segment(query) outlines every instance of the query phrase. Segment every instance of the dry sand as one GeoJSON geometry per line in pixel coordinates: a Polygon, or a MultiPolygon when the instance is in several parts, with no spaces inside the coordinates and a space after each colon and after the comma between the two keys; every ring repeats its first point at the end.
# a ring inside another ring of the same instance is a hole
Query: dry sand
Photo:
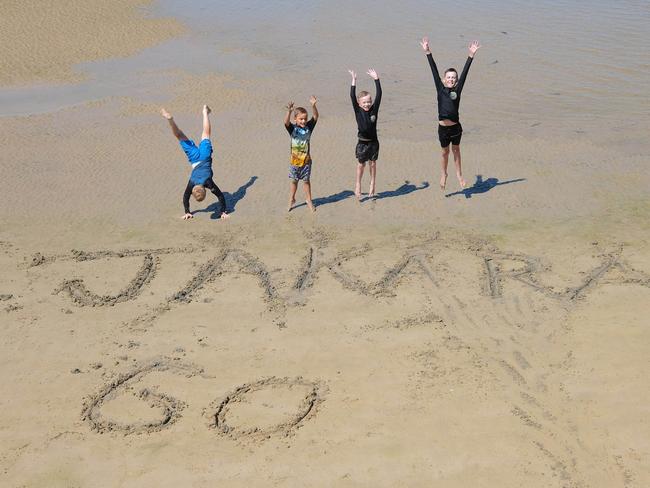
{"type": "MultiPolygon", "coordinates": [[[[218,221],[211,201],[190,222],[181,221],[180,199],[187,173],[183,157],[155,107],[139,100],[111,99],[43,115],[0,119],[3,176],[0,239],[0,318],[1,350],[0,485],[33,487],[250,486],[641,487],[650,485],[649,367],[650,256],[645,145],[619,143],[577,134],[549,139],[533,131],[505,140],[477,139],[463,148],[469,175],[499,176],[501,185],[456,196],[452,175],[447,198],[435,187],[433,144],[399,136],[382,138],[379,199],[358,204],[351,199],[353,123],[349,114],[325,111],[313,140],[316,215],[309,215],[304,206],[285,214],[287,139],[281,124],[286,82],[279,73],[260,93],[253,84],[219,75],[183,75],[166,103],[183,129],[197,133],[202,102],[213,104],[216,179],[235,208],[230,221],[218,221]]],[[[399,133],[388,119],[385,133],[399,133]]],[[[55,68],[46,77],[59,78],[55,68]]]]}

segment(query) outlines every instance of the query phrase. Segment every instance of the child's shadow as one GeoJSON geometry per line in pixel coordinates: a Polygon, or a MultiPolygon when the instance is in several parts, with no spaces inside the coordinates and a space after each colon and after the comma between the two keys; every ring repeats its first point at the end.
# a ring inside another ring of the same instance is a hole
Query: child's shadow
{"type": "MultiPolygon", "coordinates": [[[[334,203],[344,200],[354,195],[354,192],[349,190],[345,190],[326,197],[321,197],[313,199],[312,201],[315,207],[322,206],[327,204],[334,203]]],[[[293,207],[292,210],[307,205],[303,202],[293,207]]]]}
{"type": "MultiPolygon", "coordinates": [[[[259,178],[256,176],[252,176],[245,184],[241,186],[233,193],[223,192],[228,209],[228,213],[231,214],[235,212],[236,204],[245,197],[247,191],[255,182],[259,178]]],[[[205,212],[212,212],[211,219],[220,219],[222,209],[221,208],[218,201],[214,202],[204,209],[198,210],[194,213],[205,212]]]]}
{"type": "Polygon", "coordinates": [[[467,198],[471,198],[475,194],[485,193],[497,186],[504,185],[517,182],[526,181],[525,177],[501,182],[499,182],[498,178],[490,178],[483,180],[483,175],[476,175],[476,181],[473,186],[453,193],[446,194],[445,197],[449,197],[457,195],[463,195],[467,198]]]}
{"type": "Polygon", "coordinates": [[[376,200],[393,197],[402,196],[416,191],[426,189],[431,185],[427,181],[423,181],[419,187],[411,183],[406,179],[403,185],[394,190],[390,190],[377,193],[376,195],[371,197],[367,196],[361,200],[363,202],[367,200],[376,200]]]}

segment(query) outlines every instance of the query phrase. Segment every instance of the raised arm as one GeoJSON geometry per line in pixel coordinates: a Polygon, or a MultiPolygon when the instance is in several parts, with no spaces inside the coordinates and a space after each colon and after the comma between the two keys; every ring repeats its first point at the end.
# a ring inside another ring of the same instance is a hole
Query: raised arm
{"type": "Polygon", "coordinates": [[[356,78],[357,76],[355,72],[351,70],[348,70],[351,76],[351,84],[350,95],[353,108],[356,112],[359,109],[357,100],[356,95],[356,78]]]}
{"type": "Polygon", "coordinates": [[[313,112],[312,118],[315,124],[317,122],[319,117],[319,113],[318,109],[316,105],[317,103],[317,99],[313,94],[310,98],[310,103],[312,107],[312,114],[313,112]]]}
{"type": "Polygon", "coordinates": [[[285,128],[289,128],[291,124],[290,120],[291,116],[294,106],[294,102],[290,101],[286,106],[287,112],[285,115],[284,122],[285,128]]]}
{"type": "Polygon", "coordinates": [[[382,95],[382,91],[381,86],[378,75],[374,69],[368,69],[367,73],[375,82],[376,92],[375,99],[373,104],[376,110],[378,110],[381,102],[382,95]]]}
{"type": "Polygon", "coordinates": [[[442,82],[440,78],[438,70],[434,60],[433,59],[432,54],[430,50],[429,41],[428,37],[423,37],[421,43],[422,48],[426,55],[430,66],[434,81],[437,90],[441,89],[443,86],[442,82]]]}
{"type": "Polygon", "coordinates": [[[457,84],[457,91],[462,91],[466,78],[474,56],[478,49],[481,47],[478,41],[472,41],[470,44],[468,49],[469,51],[468,57],[457,84]]]}

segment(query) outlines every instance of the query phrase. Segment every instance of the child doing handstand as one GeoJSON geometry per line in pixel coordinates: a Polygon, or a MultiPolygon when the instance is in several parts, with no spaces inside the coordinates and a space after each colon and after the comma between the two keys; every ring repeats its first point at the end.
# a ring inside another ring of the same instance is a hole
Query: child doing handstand
{"type": "Polygon", "coordinates": [[[295,202],[295,196],[299,180],[303,180],[303,188],[305,195],[306,204],[312,212],[316,212],[312,200],[310,178],[312,162],[310,154],[310,139],[319,116],[318,110],[316,106],[317,101],[316,97],[310,96],[310,103],[312,107],[313,114],[312,118],[308,120],[308,112],[302,107],[298,107],[294,109],[294,103],[290,101],[287,105],[287,112],[284,119],[284,124],[291,138],[291,160],[289,165],[290,191],[289,202],[287,211],[291,211],[295,202]],[[290,121],[292,113],[294,114],[294,124],[290,121]]]}
{"type": "Polygon", "coordinates": [[[362,91],[356,94],[356,72],[348,70],[352,78],[350,96],[358,127],[358,141],[355,152],[358,162],[356,172],[355,194],[358,200],[361,198],[361,181],[364,171],[366,162],[369,162],[370,178],[369,197],[375,197],[376,173],[376,163],[379,152],[379,143],[377,133],[377,122],[379,107],[381,102],[382,92],[379,77],[374,69],[368,69],[367,74],[375,80],[376,94],[374,104],[371,95],[366,91],[362,91]]]}
{"type": "Polygon", "coordinates": [[[437,92],[438,111],[439,117],[438,135],[442,150],[440,187],[444,190],[446,185],[449,150],[449,146],[451,142],[457,178],[462,189],[466,187],[466,183],[462,175],[460,147],[462,132],[462,127],[459,121],[459,107],[461,94],[471,63],[476,52],[480,47],[479,41],[473,41],[469,46],[469,54],[460,77],[454,68],[450,68],[445,71],[443,80],[441,80],[430,50],[428,37],[424,37],[420,43],[427,57],[432,73],[437,92]]]}
{"type": "Polygon", "coordinates": [[[218,199],[221,207],[221,219],[229,218],[224,196],[213,180],[212,161],[211,127],[209,118],[210,108],[204,104],[202,111],[203,129],[200,143],[198,147],[177,126],[171,114],[163,108],[159,112],[168,121],[174,135],[178,140],[190,163],[192,170],[183,198],[183,204],[185,212],[183,219],[185,220],[193,218],[189,204],[191,194],[199,202],[204,201],[207,187],[218,199]]]}

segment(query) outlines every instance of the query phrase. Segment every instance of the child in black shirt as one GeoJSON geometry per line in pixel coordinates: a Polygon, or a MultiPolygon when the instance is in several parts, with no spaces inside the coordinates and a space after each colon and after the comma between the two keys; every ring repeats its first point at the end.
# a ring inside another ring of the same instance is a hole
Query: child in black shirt
{"type": "Polygon", "coordinates": [[[438,133],[442,151],[442,157],[441,161],[442,173],[440,180],[440,187],[444,190],[446,185],[449,150],[449,146],[451,142],[457,177],[461,188],[465,188],[466,183],[462,175],[461,163],[460,144],[462,133],[462,127],[459,121],[459,116],[458,112],[461,94],[471,63],[476,52],[480,47],[479,41],[473,41],[469,46],[469,54],[460,77],[454,68],[447,69],[444,74],[445,79],[441,80],[430,50],[428,37],[424,37],[420,43],[427,57],[432,73],[437,92],[438,109],[439,119],[438,133]]]}
{"type": "Polygon", "coordinates": [[[356,175],[355,194],[357,199],[361,199],[361,181],[365,167],[365,163],[369,161],[370,175],[370,186],[368,196],[375,197],[376,171],[376,163],[379,152],[379,143],[377,135],[377,121],[382,92],[378,75],[374,69],[368,69],[367,74],[375,80],[376,94],[374,104],[370,93],[363,91],[356,95],[356,72],[348,70],[352,78],[350,94],[352,104],[358,126],[358,141],[355,154],[358,161],[356,175]]]}

